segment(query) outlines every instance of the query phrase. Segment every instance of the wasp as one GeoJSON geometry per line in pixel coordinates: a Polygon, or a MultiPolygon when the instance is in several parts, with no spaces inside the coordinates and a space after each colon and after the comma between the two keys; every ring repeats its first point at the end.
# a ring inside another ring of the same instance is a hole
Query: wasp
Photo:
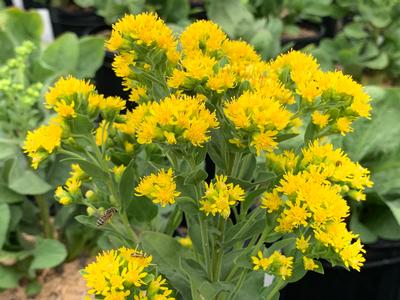
{"type": "Polygon", "coordinates": [[[114,214],[118,212],[118,211],[115,207],[111,207],[111,208],[106,209],[103,215],[98,219],[96,224],[97,226],[101,226],[103,225],[112,218],[114,214]]]}

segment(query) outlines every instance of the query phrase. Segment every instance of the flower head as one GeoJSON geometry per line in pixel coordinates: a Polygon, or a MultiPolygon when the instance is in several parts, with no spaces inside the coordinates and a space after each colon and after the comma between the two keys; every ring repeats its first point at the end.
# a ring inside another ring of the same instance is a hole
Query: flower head
{"type": "Polygon", "coordinates": [[[181,193],[176,191],[176,185],[173,178],[173,172],[171,168],[166,172],[163,168],[156,174],[152,174],[141,179],[139,185],[135,189],[136,195],[141,196],[145,196],[150,199],[156,204],[159,204],[164,207],[168,204],[172,204],[175,203],[175,200],[181,193]]]}
{"type": "Polygon", "coordinates": [[[235,205],[239,202],[244,200],[244,190],[238,185],[234,185],[231,183],[226,183],[228,177],[221,175],[217,175],[215,183],[205,184],[206,190],[205,194],[200,201],[200,210],[205,212],[207,215],[212,214],[214,217],[217,213],[222,215],[226,219],[230,214],[230,207],[235,205]]]}

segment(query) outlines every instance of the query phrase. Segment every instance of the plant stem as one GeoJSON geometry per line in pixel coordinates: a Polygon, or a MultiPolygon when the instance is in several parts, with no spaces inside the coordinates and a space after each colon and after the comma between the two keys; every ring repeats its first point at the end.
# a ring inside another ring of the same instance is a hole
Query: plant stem
{"type": "Polygon", "coordinates": [[[277,283],[268,295],[267,294],[266,300],[272,300],[277,292],[279,292],[280,289],[286,285],[285,281],[281,279],[278,279],[277,277],[278,282],[277,283]]]}
{"type": "Polygon", "coordinates": [[[207,271],[210,280],[212,280],[212,268],[210,260],[210,250],[209,243],[208,230],[208,226],[207,221],[203,216],[199,215],[200,231],[201,235],[203,252],[205,264],[205,267],[207,271]]]}
{"type": "Polygon", "coordinates": [[[178,206],[176,204],[173,210],[168,219],[168,222],[165,229],[165,234],[173,236],[172,235],[176,229],[175,227],[177,218],[180,216],[180,210],[178,206]]]}
{"type": "Polygon", "coordinates": [[[245,279],[248,272],[248,270],[246,269],[244,270],[243,270],[237,283],[235,288],[232,292],[230,297],[228,298],[233,300],[238,292],[241,288],[243,284],[245,279]]]}
{"type": "Polygon", "coordinates": [[[223,244],[224,242],[224,238],[225,224],[226,224],[225,220],[222,216],[218,216],[218,229],[220,233],[219,239],[219,243],[215,243],[216,253],[216,258],[213,267],[214,267],[213,276],[213,280],[215,281],[219,281],[220,279],[222,265],[222,261],[224,252],[223,244]]]}
{"type": "Polygon", "coordinates": [[[130,225],[130,224],[125,212],[121,212],[123,213],[120,213],[120,218],[124,226],[127,231],[131,236],[133,241],[137,244],[139,244],[139,238],[137,234],[135,232],[130,225]]]}
{"type": "Polygon", "coordinates": [[[36,195],[35,198],[36,202],[38,205],[41,217],[43,229],[44,237],[47,238],[53,239],[54,237],[54,230],[52,225],[50,221],[49,211],[49,207],[47,202],[43,195],[36,195]]]}

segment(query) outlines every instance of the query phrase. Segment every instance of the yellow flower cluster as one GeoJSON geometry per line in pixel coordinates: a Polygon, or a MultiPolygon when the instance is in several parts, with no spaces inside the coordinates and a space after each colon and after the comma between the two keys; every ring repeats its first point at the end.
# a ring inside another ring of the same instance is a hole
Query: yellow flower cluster
{"type": "Polygon", "coordinates": [[[204,101],[200,96],[196,97],[187,96],[183,95],[172,95],[164,99],[158,103],[154,102],[140,105],[132,111],[126,114],[124,122],[114,125],[118,130],[129,135],[135,135],[139,144],[148,144],[154,142],[163,142],[171,145],[179,143],[188,142],[195,146],[201,146],[210,139],[209,132],[210,128],[216,128],[218,124],[215,114],[206,109],[204,101]]]}
{"type": "Polygon", "coordinates": [[[221,175],[217,175],[215,183],[205,184],[206,189],[205,194],[200,201],[200,210],[205,212],[207,215],[212,214],[214,217],[217,213],[222,215],[225,219],[229,217],[230,213],[230,208],[235,205],[239,202],[244,200],[244,196],[245,192],[239,185],[235,185],[231,183],[226,184],[227,176],[221,175]]]}
{"type": "Polygon", "coordinates": [[[32,160],[32,168],[37,169],[40,162],[47,158],[49,154],[53,153],[56,148],[60,146],[61,142],[62,133],[62,129],[58,122],[53,121],[48,125],[43,125],[33,131],[29,131],[23,146],[24,151],[32,160]]]}
{"type": "MultiPolygon", "coordinates": [[[[51,120],[49,125],[44,125],[33,131],[28,132],[23,148],[27,155],[32,158],[32,166],[36,169],[41,161],[42,161],[57,148],[61,146],[62,138],[69,138],[72,119],[76,118],[79,114],[86,116],[93,120],[97,118],[100,111],[104,119],[108,120],[113,120],[119,112],[125,108],[125,101],[118,97],[105,97],[97,93],[93,85],[85,81],[70,76],[65,78],[60,78],[49,90],[45,96],[45,104],[47,108],[54,110],[58,114],[51,120]]],[[[107,132],[102,132],[103,136],[107,137],[107,132]]],[[[103,119],[103,126],[107,122],[103,119]]]]}
{"type": "Polygon", "coordinates": [[[169,204],[174,204],[176,199],[180,194],[180,192],[177,192],[172,169],[169,169],[166,173],[164,169],[162,169],[156,174],[152,174],[141,179],[140,183],[135,189],[136,195],[141,196],[145,196],[150,199],[156,204],[160,204],[163,208],[164,207],[169,204]]]}
{"type": "MultiPolygon", "coordinates": [[[[342,196],[340,186],[330,182],[320,167],[313,166],[306,170],[302,171],[296,174],[291,173],[285,174],[279,185],[274,189],[272,193],[267,193],[263,199],[263,205],[269,212],[276,211],[280,214],[277,220],[278,226],[274,229],[278,232],[283,233],[300,232],[303,228],[308,228],[312,229],[315,239],[324,245],[332,247],[335,253],[338,253],[344,264],[358,270],[364,260],[361,254],[362,250],[361,245],[357,237],[346,229],[345,219],[349,214],[349,208],[346,201],[342,196]],[[349,249],[354,249],[356,245],[360,245],[359,252],[352,251],[353,256],[350,256],[349,249]],[[276,204],[280,197],[279,206],[276,204]]],[[[312,247],[308,247],[308,239],[301,238],[297,240],[297,247],[301,252],[312,251],[312,247]]]]}
{"type": "Polygon", "coordinates": [[[215,24],[210,21],[201,20],[193,23],[187,27],[180,37],[180,42],[182,46],[182,58],[170,77],[168,81],[168,86],[178,89],[189,90],[201,86],[206,91],[212,91],[221,94],[227,90],[235,87],[241,82],[249,79],[260,70],[260,66],[266,67],[261,61],[261,59],[250,45],[242,41],[233,41],[229,40],[224,32],[215,24]]]}
{"type": "Polygon", "coordinates": [[[257,255],[252,257],[252,259],[254,266],[253,270],[257,270],[261,269],[272,275],[281,277],[284,280],[292,275],[293,267],[293,262],[294,258],[290,256],[286,256],[277,251],[273,252],[269,257],[264,257],[262,252],[260,250],[257,255]]]}
{"type": "Polygon", "coordinates": [[[160,276],[156,278],[153,274],[149,273],[151,269],[152,256],[148,256],[143,252],[138,250],[122,247],[116,250],[105,251],[97,256],[95,261],[86,266],[83,272],[83,276],[89,289],[88,294],[101,296],[106,300],[123,300],[129,297],[133,299],[147,299],[174,300],[175,298],[171,296],[172,292],[167,286],[167,281],[160,276]]]}
{"type": "Polygon", "coordinates": [[[161,51],[173,66],[178,60],[180,55],[177,49],[177,42],[174,37],[171,29],[154,13],[143,13],[136,15],[127,15],[114,24],[110,39],[106,42],[107,48],[111,51],[117,51],[117,54],[112,65],[116,75],[123,78],[123,83],[127,90],[131,90],[130,100],[137,101],[142,97],[146,97],[146,88],[140,84],[138,79],[133,69],[137,68],[144,72],[149,72],[154,67],[159,67],[160,61],[153,60],[149,57],[157,58],[158,52],[161,51]]]}
{"type": "MultiPolygon", "coordinates": [[[[312,253],[312,247],[309,239],[317,241],[327,247],[331,247],[343,262],[345,266],[359,270],[365,260],[362,255],[364,251],[358,236],[347,230],[345,219],[349,214],[349,206],[343,197],[347,195],[358,201],[365,200],[364,188],[373,186],[369,176],[369,171],[358,164],[351,161],[341,149],[334,149],[331,144],[323,144],[318,140],[302,150],[302,156],[298,157],[292,152],[286,151],[281,154],[268,154],[267,158],[272,164],[274,168],[285,174],[279,185],[270,192],[265,192],[261,198],[261,206],[269,213],[277,212],[279,216],[277,220],[278,224],[275,230],[282,233],[300,233],[305,228],[311,228],[313,235],[306,238],[301,234],[296,240],[296,248],[303,253],[312,253]]],[[[311,269],[313,265],[309,259],[304,258],[304,266],[311,269]]]]}
{"type": "Polygon", "coordinates": [[[363,91],[362,86],[354,81],[350,76],[346,75],[339,71],[331,72],[322,72],[316,60],[310,55],[296,51],[292,51],[288,53],[281,55],[269,64],[268,68],[270,76],[283,82],[286,87],[292,87],[292,90],[303,98],[306,104],[310,104],[317,109],[312,114],[312,121],[320,130],[324,129],[339,132],[344,135],[352,130],[351,125],[352,121],[359,117],[369,118],[371,108],[370,101],[370,97],[363,91]]]}
{"type": "Polygon", "coordinates": [[[70,172],[70,176],[67,180],[64,186],[58,186],[55,192],[55,196],[59,203],[63,205],[68,205],[81,199],[81,191],[80,189],[83,181],[85,181],[89,178],[80,167],[78,164],[72,164],[71,167],[72,171],[70,172]]]}
{"type": "Polygon", "coordinates": [[[264,98],[261,94],[254,92],[244,92],[241,96],[226,103],[224,109],[224,114],[233,124],[237,130],[235,138],[244,142],[250,138],[251,142],[250,145],[254,147],[258,155],[263,151],[268,152],[272,152],[277,146],[276,136],[282,132],[287,132],[294,126],[291,121],[292,113],[286,109],[277,101],[271,98],[264,98]]]}

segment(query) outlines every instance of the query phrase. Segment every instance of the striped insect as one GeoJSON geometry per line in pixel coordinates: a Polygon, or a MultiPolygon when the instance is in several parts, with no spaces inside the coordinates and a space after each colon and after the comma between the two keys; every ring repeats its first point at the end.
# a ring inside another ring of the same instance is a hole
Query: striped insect
{"type": "Polygon", "coordinates": [[[103,215],[99,217],[96,224],[97,226],[101,226],[103,225],[111,219],[115,213],[119,212],[118,211],[115,207],[111,207],[111,208],[106,209],[103,215]]]}

